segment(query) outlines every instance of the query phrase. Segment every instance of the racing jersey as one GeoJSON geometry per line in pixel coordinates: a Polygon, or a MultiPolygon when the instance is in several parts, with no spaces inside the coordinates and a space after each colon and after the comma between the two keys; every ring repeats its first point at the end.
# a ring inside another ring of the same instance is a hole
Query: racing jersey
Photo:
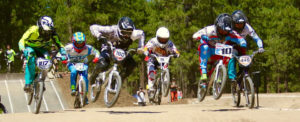
{"type": "Polygon", "coordinates": [[[99,38],[102,36],[104,36],[107,40],[112,42],[112,44],[118,48],[125,49],[125,50],[131,45],[133,41],[139,39],[139,43],[138,48],[144,47],[144,43],[145,37],[144,33],[142,30],[134,29],[130,38],[131,39],[125,40],[127,39],[122,39],[119,35],[119,30],[117,25],[108,26],[104,26],[95,24],[90,26],[90,30],[93,36],[99,38]]]}
{"type": "Polygon", "coordinates": [[[239,34],[244,38],[246,38],[247,35],[251,36],[252,38],[256,43],[259,48],[263,48],[263,44],[262,41],[258,36],[253,28],[247,23],[246,23],[244,28],[239,34]]]}
{"type": "Polygon", "coordinates": [[[236,31],[232,31],[224,38],[220,38],[217,33],[216,30],[217,32],[215,25],[210,25],[200,30],[193,34],[193,39],[197,39],[198,41],[200,38],[200,43],[203,44],[208,44],[210,48],[211,47],[214,48],[216,43],[221,43],[225,41],[230,41],[235,43],[241,46],[242,47],[246,47],[246,43],[247,44],[244,38],[239,35],[236,31]],[[209,37],[209,40],[202,39],[202,36],[206,36],[209,37]]]}
{"type": "Polygon", "coordinates": [[[145,55],[148,55],[148,53],[152,53],[156,54],[160,56],[167,56],[173,53],[177,53],[175,54],[179,55],[179,53],[176,47],[173,42],[169,40],[166,44],[165,48],[162,48],[159,46],[160,44],[155,36],[154,38],[150,39],[147,43],[144,48],[145,55]]]}
{"type": "Polygon", "coordinates": [[[14,50],[12,49],[10,49],[6,51],[6,57],[8,60],[9,61],[14,61],[14,57],[16,54],[14,50]]]}
{"type": "Polygon", "coordinates": [[[88,61],[87,56],[92,55],[90,54],[95,55],[96,58],[99,58],[100,56],[100,54],[98,50],[97,50],[93,47],[89,45],[86,45],[85,49],[83,49],[83,51],[79,53],[75,51],[75,48],[74,48],[72,43],[69,44],[68,43],[65,47],[66,52],[68,57],[68,62],[71,63],[87,63],[88,61]]]}
{"type": "Polygon", "coordinates": [[[39,29],[39,27],[35,25],[33,26],[31,26],[23,35],[20,41],[19,42],[19,48],[21,51],[25,49],[25,46],[40,48],[43,48],[49,50],[49,49],[53,43],[59,48],[57,49],[64,47],[62,43],[61,43],[59,38],[57,34],[55,33],[48,37],[49,38],[44,38],[40,36],[39,29]]]}

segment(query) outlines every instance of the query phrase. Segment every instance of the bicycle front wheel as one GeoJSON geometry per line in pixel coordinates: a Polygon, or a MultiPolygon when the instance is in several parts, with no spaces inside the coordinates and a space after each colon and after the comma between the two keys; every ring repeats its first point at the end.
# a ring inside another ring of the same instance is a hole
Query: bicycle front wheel
{"type": "Polygon", "coordinates": [[[98,98],[100,94],[101,90],[101,86],[104,81],[102,81],[102,78],[97,79],[96,77],[95,84],[92,84],[91,87],[90,97],[92,102],[95,102],[98,98]]]}
{"type": "Polygon", "coordinates": [[[202,102],[204,99],[206,95],[208,88],[208,84],[204,84],[205,81],[200,80],[198,83],[197,97],[198,101],[198,102],[202,102]]]}
{"type": "Polygon", "coordinates": [[[211,77],[211,78],[216,79],[214,78],[217,77],[216,80],[213,81],[213,97],[216,101],[217,100],[221,97],[226,83],[226,79],[227,75],[226,69],[224,65],[220,65],[219,68],[219,69],[216,75],[214,75],[215,77],[211,77]]]}
{"type": "Polygon", "coordinates": [[[234,106],[239,107],[240,103],[240,96],[241,98],[239,87],[237,83],[238,82],[232,82],[231,87],[231,91],[233,103],[234,106]]]}
{"type": "Polygon", "coordinates": [[[120,77],[118,73],[114,72],[113,72],[110,83],[109,82],[105,88],[104,97],[104,99],[105,105],[109,108],[113,106],[117,101],[119,96],[122,85],[121,77],[120,77]]]}
{"type": "Polygon", "coordinates": [[[40,112],[41,102],[43,98],[44,86],[44,82],[38,82],[35,84],[34,91],[34,98],[35,102],[34,109],[34,113],[37,114],[40,112]]]}
{"type": "Polygon", "coordinates": [[[82,77],[80,81],[79,79],[79,90],[78,88],[79,92],[79,96],[80,104],[80,108],[84,107],[84,106],[86,103],[85,104],[86,100],[85,102],[86,94],[86,85],[87,85],[85,81],[85,79],[84,81],[82,77]]]}
{"type": "Polygon", "coordinates": [[[170,76],[169,71],[167,68],[166,71],[161,75],[163,76],[161,76],[163,81],[161,81],[162,83],[161,87],[162,91],[162,95],[165,97],[167,97],[169,92],[170,84],[170,76]]]}
{"type": "Polygon", "coordinates": [[[252,108],[253,108],[255,100],[255,94],[254,85],[251,78],[249,76],[245,78],[244,85],[244,92],[246,100],[246,106],[249,106],[247,107],[251,109],[252,108]]]}

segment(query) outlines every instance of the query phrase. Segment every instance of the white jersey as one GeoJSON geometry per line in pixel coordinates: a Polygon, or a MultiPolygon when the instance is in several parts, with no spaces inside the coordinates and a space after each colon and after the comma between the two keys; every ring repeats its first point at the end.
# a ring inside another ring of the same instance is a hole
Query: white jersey
{"type": "Polygon", "coordinates": [[[166,44],[167,45],[163,48],[160,47],[160,43],[158,41],[156,37],[155,37],[151,39],[147,42],[147,43],[144,49],[145,52],[148,52],[156,54],[160,56],[166,56],[172,53],[174,53],[179,54],[179,53],[176,47],[173,43],[173,42],[169,40],[166,44]]]}
{"type": "Polygon", "coordinates": [[[256,42],[258,47],[261,48],[263,48],[263,44],[262,41],[258,36],[253,28],[247,23],[246,22],[244,29],[240,32],[242,33],[238,33],[244,38],[246,38],[248,35],[252,37],[252,39],[256,42]]]}
{"type": "Polygon", "coordinates": [[[193,34],[193,39],[198,39],[196,38],[203,36],[201,35],[206,35],[208,37],[217,36],[216,28],[215,25],[212,25],[205,27],[202,29],[193,34]]]}
{"type": "Polygon", "coordinates": [[[145,37],[144,32],[141,30],[136,30],[138,29],[133,30],[132,34],[130,38],[130,40],[126,40],[122,39],[121,38],[119,35],[119,30],[117,25],[108,26],[104,26],[95,24],[90,26],[90,30],[93,36],[97,37],[95,38],[101,38],[99,37],[104,36],[107,40],[112,42],[112,43],[117,45],[121,45],[120,48],[128,48],[131,43],[136,40],[139,39],[139,48],[142,47],[144,47],[144,43],[145,37]]]}
{"type": "Polygon", "coordinates": [[[97,50],[93,47],[89,45],[86,45],[86,48],[81,51],[80,53],[76,52],[74,48],[72,43],[71,43],[67,45],[66,44],[65,48],[68,58],[68,62],[71,63],[87,63],[88,61],[87,56],[92,55],[90,54],[95,55],[96,58],[99,58],[100,56],[100,54],[98,50],[97,50]]]}

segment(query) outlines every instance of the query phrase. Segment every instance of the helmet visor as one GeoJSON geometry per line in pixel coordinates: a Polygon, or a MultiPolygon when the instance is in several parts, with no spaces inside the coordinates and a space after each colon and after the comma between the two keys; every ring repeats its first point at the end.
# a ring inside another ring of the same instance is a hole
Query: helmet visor
{"type": "Polygon", "coordinates": [[[225,30],[219,28],[218,30],[219,34],[223,35],[227,35],[229,32],[225,30]]]}
{"type": "Polygon", "coordinates": [[[246,23],[236,23],[234,24],[235,28],[239,29],[243,29],[245,24],[246,23]]]}
{"type": "Polygon", "coordinates": [[[75,47],[80,49],[84,47],[85,46],[85,42],[81,42],[81,43],[76,42],[74,43],[75,47]]]}
{"type": "Polygon", "coordinates": [[[158,37],[158,41],[162,44],[166,44],[168,42],[169,38],[162,38],[158,37]]]}
{"type": "Polygon", "coordinates": [[[132,33],[132,30],[121,30],[121,33],[123,36],[130,37],[132,33]]]}

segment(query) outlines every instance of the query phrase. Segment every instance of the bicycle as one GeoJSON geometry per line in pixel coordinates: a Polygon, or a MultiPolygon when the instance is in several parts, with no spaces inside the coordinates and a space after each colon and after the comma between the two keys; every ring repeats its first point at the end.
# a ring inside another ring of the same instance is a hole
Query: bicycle
{"type": "Polygon", "coordinates": [[[114,62],[113,67],[106,71],[99,73],[98,76],[97,76],[94,84],[92,84],[91,89],[91,93],[90,95],[91,101],[95,102],[98,98],[101,91],[101,87],[103,83],[105,88],[104,93],[104,102],[106,106],[106,107],[110,108],[111,107],[117,102],[120,92],[122,85],[122,80],[118,70],[118,64],[119,64],[127,57],[130,52],[135,51],[135,49],[130,49],[127,51],[117,48],[114,47],[111,42],[107,42],[110,47],[111,51],[111,57],[113,61],[114,62]],[[108,74],[108,77],[105,76],[108,74]]]}
{"type": "MultiPolygon", "coordinates": [[[[34,99],[34,104],[35,102],[34,109],[33,113],[38,114],[40,112],[41,102],[43,98],[43,94],[46,89],[45,90],[45,86],[44,82],[46,78],[48,71],[52,65],[52,64],[51,60],[42,57],[38,57],[36,61],[36,65],[40,71],[39,73],[36,73],[35,78],[31,87],[31,89],[27,94],[29,99],[28,101],[28,105],[31,105],[32,100],[34,99]]],[[[47,57],[46,55],[45,57],[47,57]]]]}
{"type": "Polygon", "coordinates": [[[167,97],[166,96],[168,95],[170,86],[170,75],[168,67],[169,66],[169,62],[171,57],[174,57],[174,55],[170,55],[165,57],[166,56],[158,56],[154,54],[149,55],[152,57],[155,57],[157,61],[159,64],[159,69],[160,69],[157,74],[159,74],[159,75],[154,84],[154,87],[156,87],[155,91],[149,94],[148,93],[149,98],[153,98],[154,99],[149,99],[150,104],[151,103],[155,103],[159,105],[160,105],[161,101],[161,96],[167,97]]]}
{"type": "Polygon", "coordinates": [[[75,63],[71,64],[74,65],[76,70],[77,70],[77,73],[80,77],[76,86],[76,91],[74,103],[74,108],[80,108],[84,107],[84,106],[86,103],[85,99],[86,97],[86,85],[89,85],[87,84],[86,83],[86,82],[83,77],[84,71],[85,73],[88,68],[88,66],[83,63],[75,63]]]}
{"type": "Polygon", "coordinates": [[[246,55],[238,56],[234,54],[233,53],[233,57],[238,61],[240,67],[242,67],[242,68],[237,75],[237,83],[234,83],[231,87],[231,92],[232,96],[233,104],[238,107],[240,104],[241,91],[244,95],[246,100],[246,107],[247,105],[250,109],[253,108],[255,100],[255,93],[254,84],[249,74],[248,75],[248,70],[252,63],[252,61],[256,53],[257,55],[258,51],[254,51],[251,55],[246,55]]]}
{"type": "Polygon", "coordinates": [[[8,113],[7,109],[6,108],[1,102],[1,94],[0,96],[0,114],[4,114],[8,113]]]}
{"type": "Polygon", "coordinates": [[[219,43],[216,43],[215,54],[218,59],[213,65],[213,67],[208,74],[210,75],[210,77],[206,85],[205,81],[200,80],[198,83],[197,98],[199,102],[202,102],[204,99],[207,93],[207,92],[211,86],[211,84],[213,85],[212,88],[213,98],[216,100],[218,100],[222,95],[226,82],[227,73],[225,65],[229,62],[227,62],[232,55],[232,51],[233,47],[232,46],[219,43]]]}

